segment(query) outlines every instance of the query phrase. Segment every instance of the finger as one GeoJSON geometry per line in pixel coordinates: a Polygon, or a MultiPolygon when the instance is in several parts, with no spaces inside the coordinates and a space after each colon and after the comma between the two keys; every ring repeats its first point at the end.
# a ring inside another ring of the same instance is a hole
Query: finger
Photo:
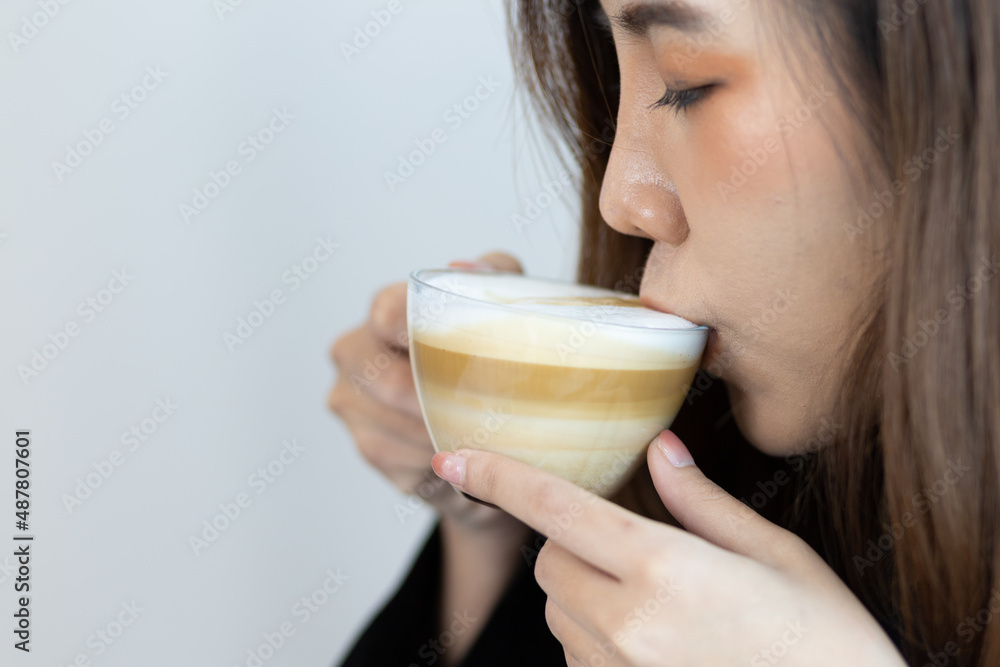
{"type": "Polygon", "coordinates": [[[651,477],[665,507],[688,531],[724,548],[776,567],[798,557],[807,556],[818,557],[794,534],[768,521],[706,477],[696,465],[686,447],[675,434],[666,429],[657,437],[648,449],[647,456],[651,477]]]}
{"type": "Polygon", "coordinates": [[[394,359],[379,354],[365,360],[365,371],[352,373],[349,379],[356,394],[366,394],[377,402],[394,410],[400,411],[417,421],[423,421],[412,372],[412,367],[407,356],[394,359]],[[367,366],[369,361],[373,366],[367,366]]]}
{"type": "Polygon", "coordinates": [[[453,452],[440,452],[431,459],[435,472],[467,493],[501,508],[563,546],[587,562],[619,579],[630,570],[635,555],[626,551],[627,545],[634,544],[641,531],[648,530],[652,522],[550,473],[498,454],[478,450],[460,449],[453,452]]]}
{"type": "Polygon", "coordinates": [[[408,349],[407,324],[407,283],[392,284],[378,292],[373,299],[369,314],[368,323],[369,329],[380,341],[404,350],[408,349]]]}
{"type": "Polygon", "coordinates": [[[453,268],[482,269],[489,269],[517,273],[523,273],[523,269],[519,261],[512,256],[502,252],[497,251],[483,255],[477,261],[457,260],[449,263],[449,267],[453,268]]]}
{"type": "Polygon", "coordinates": [[[387,471],[397,469],[427,471],[434,447],[430,444],[399,437],[385,430],[380,424],[361,420],[353,419],[350,425],[350,430],[358,449],[367,461],[379,470],[387,471]]]}
{"type": "MultiPolygon", "coordinates": [[[[388,286],[378,292],[373,300],[369,315],[369,326],[380,340],[404,349],[408,349],[406,304],[407,300],[407,283],[399,282],[388,286]]],[[[501,271],[523,273],[523,269],[519,261],[511,255],[501,252],[491,252],[480,257],[477,263],[501,271]]],[[[474,266],[476,263],[458,261],[450,263],[454,266],[474,266]]]]}
{"type": "Polygon", "coordinates": [[[606,658],[602,663],[601,642],[579,625],[557,604],[550,598],[545,605],[545,618],[548,626],[553,635],[563,646],[568,667],[579,665],[587,667],[597,664],[607,664],[606,658]]]}
{"type": "Polygon", "coordinates": [[[411,442],[421,448],[427,448],[421,454],[429,459],[433,450],[429,434],[422,418],[392,408],[388,408],[367,396],[357,396],[345,380],[339,380],[328,396],[328,407],[343,420],[350,430],[354,430],[359,424],[374,425],[381,431],[394,438],[411,442]]]}
{"type": "MultiPolygon", "coordinates": [[[[366,462],[390,480],[394,485],[405,493],[417,493],[417,489],[431,480],[433,487],[445,488],[449,494],[455,495],[445,482],[432,473],[429,463],[434,450],[428,435],[423,438],[408,436],[402,436],[387,430],[383,422],[369,420],[353,411],[344,420],[346,426],[349,430],[356,450],[366,462]]],[[[419,493],[425,500],[430,496],[421,490],[419,493]]]]}
{"type": "Polygon", "coordinates": [[[393,360],[388,367],[384,369],[378,380],[371,385],[369,393],[375,400],[384,405],[400,411],[416,422],[423,424],[423,419],[415,386],[411,366],[407,359],[393,360]]]}
{"type": "Polygon", "coordinates": [[[595,637],[607,637],[624,618],[624,614],[619,613],[613,601],[622,597],[621,583],[576,556],[556,542],[548,540],[537,556],[534,573],[536,580],[551,602],[557,604],[573,621],[595,637]]]}
{"type": "Polygon", "coordinates": [[[365,326],[346,334],[336,341],[330,353],[339,371],[338,382],[343,381],[347,382],[356,396],[368,395],[380,403],[394,410],[400,410],[421,421],[422,417],[409,358],[404,351],[376,343],[371,332],[365,326]]]}
{"type": "Polygon", "coordinates": [[[510,255],[499,251],[494,251],[481,256],[478,261],[490,265],[496,270],[517,273],[523,273],[523,268],[521,264],[517,259],[510,255]]]}

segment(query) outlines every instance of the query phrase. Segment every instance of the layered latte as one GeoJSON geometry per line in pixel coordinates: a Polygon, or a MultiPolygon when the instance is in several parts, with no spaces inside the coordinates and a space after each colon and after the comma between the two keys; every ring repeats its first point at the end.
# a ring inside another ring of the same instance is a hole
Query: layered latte
{"type": "Polygon", "coordinates": [[[409,286],[408,311],[411,361],[422,411],[436,449],[448,451],[464,447],[494,451],[557,474],[603,496],[613,493],[638,465],[648,443],[676,416],[699,363],[707,331],[685,320],[642,307],[636,297],[585,286],[496,273],[416,271],[409,286]]]}

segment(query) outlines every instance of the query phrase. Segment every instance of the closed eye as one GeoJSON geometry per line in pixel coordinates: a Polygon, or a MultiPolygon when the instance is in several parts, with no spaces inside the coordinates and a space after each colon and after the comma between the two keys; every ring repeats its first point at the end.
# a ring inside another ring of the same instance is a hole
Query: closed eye
{"type": "Polygon", "coordinates": [[[704,98],[708,92],[716,84],[709,84],[707,85],[683,89],[672,89],[668,88],[663,96],[649,107],[655,109],[667,107],[672,107],[677,113],[687,109],[704,98]]]}

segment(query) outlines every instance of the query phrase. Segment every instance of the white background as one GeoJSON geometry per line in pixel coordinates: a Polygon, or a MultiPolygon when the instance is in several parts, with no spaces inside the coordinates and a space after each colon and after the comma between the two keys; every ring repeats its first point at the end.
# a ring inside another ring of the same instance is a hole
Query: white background
{"type": "Polygon", "coordinates": [[[34,32],[23,23],[55,0],[4,0],[0,16],[0,316],[0,665],[69,665],[81,653],[94,665],[245,665],[265,633],[290,620],[296,632],[265,665],[331,665],[341,658],[376,608],[394,591],[434,519],[427,507],[402,522],[393,508],[406,499],[363,462],[345,428],[325,408],[334,373],[327,356],[330,343],[364,318],[373,293],[418,267],[438,266],[500,247],[520,256],[531,274],[571,278],[577,252],[570,195],[556,202],[520,232],[512,222],[560,169],[537,158],[515,92],[500,0],[401,1],[402,10],[349,63],[341,49],[386,1],[245,0],[221,16],[211,0],[71,0],[34,32]],[[32,431],[32,653],[13,650],[13,432],[32,431]],[[393,193],[383,175],[440,126],[448,139],[393,193]],[[287,298],[250,338],[230,352],[222,337],[276,288],[287,298]],[[188,540],[241,492],[252,503],[197,556],[188,540]],[[231,159],[242,168],[200,214],[185,222],[179,210],[231,159]],[[107,118],[115,128],[62,181],[52,166],[107,118]],[[328,569],[350,577],[305,624],[291,612],[296,601],[322,587],[328,569]],[[169,399],[180,407],[132,452],[121,443],[121,434],[150,417],[158,399],[169,399]],[[251,163],[238,151],[242,141],[266,127],[276,107],[295,117],[251,163]],[[318,236],[340,245],[295,292],[281,276],[312,253],[318,236]],[[247,480],[293,439],[305,450],[262,493],[247,480]],[[480,76],[502,84],[456,129],[444,121],[445,111],[475,92],[480,76]],[[38,374],[23,380],[18,370],[72,322],[81,328],[38,374]],[[67,510],[66,498],[113,454],[117,449],[122,461],[89,497],[67,510]],[[102,295],[116,269],[133,278],[89,323],[77,304],[102,295]],[[124,119],[117,99],[142,83],[148,66],[167,75],[124,119]],[[95,637],[132,601],[143,611],[109,647],[95,637]],[[15,46],[9,36],[24,31],[32,37],[15,46]]]}

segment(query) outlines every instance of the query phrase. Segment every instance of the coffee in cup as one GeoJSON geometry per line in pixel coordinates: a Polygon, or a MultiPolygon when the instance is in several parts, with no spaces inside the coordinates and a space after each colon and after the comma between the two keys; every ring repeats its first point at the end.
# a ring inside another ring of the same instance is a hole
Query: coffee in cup
{"type": "Polygon", "coordinates": [[[605,497],[618,489],[641,462],[646,446],[676,416],[698,367],[708,330],[681,318],[643,307],[637,297],[594,287],[488,271],[426,270],[412,273],[408,286],[408,324],[411,362],[420,405],[436,451],[450,451],[464,447],[496,452],[559,475],[605,497]]]}

